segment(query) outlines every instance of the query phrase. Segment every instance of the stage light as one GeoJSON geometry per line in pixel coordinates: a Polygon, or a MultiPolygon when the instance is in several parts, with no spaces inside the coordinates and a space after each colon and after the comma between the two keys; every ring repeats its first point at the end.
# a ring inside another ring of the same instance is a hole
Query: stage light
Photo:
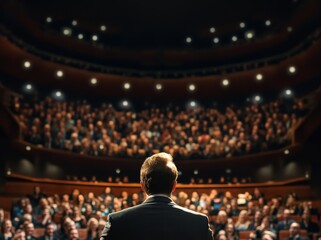
{"type": "Polygon", "coordinates": [[[257,74],[256,76],[256,80],[259,81],[261,81],[263,79],[263,75],[261,74],[257,74]]]}
{"type": "Polygon", "coordinates": [[[32,85],[31,84],[27,84],[25,87],[27,91],[28,89],[28,91],[32,90],[32,85]]]}
{"type": "Polygon", "coordinates": [[[73,20],[72,23],[73,26],[77,26],[78,22],[75,20],[73,20]]]}
{"type": "Polygon", "coordinates": [[[70,28],[64,27],[62,31],[64,35],[69,36],[72,34],[72,30],[70,28]]]}
{"type": "Polygon", "coordinates": [[[255,103],[256,102],[260,102],[261,101],[261,97],[258,95],[257,94],[254,98],[255,103]]]}
{"type": "Polygon", "coordinates": [[[195,107],[196,106],[196,102],[195,101],[191,101],[189,105],[191,106],[189,107],[195,107]]]}
{"type": "Polygon", "coordinates": [[[241,27],[239,28],[245,28],[245,26],[246,26],[244,22],[241,22],[239,26],[241,27]]]}
{"type": "Polygon", "coordinates": [[[186,43],[191,43],[192,42],[192,38],[191,37],[187,37],[186,39],[186,43]]]}
{"type": "Polygon", "coordinates": [[[209,33],[215,33],[216,29],[213,27],[211,27],[209,31],[211,32],[209,33]]]}
{"type": "Polygon", "coordinates": [[[101,25],[100,28],[101,31],[106,31],[106,29],[107,29],[105,25],[101,25]]]}
{"type": "Polygon", "coordinates": [[[252,39],[253,38],[255,34],[254,35],[254,31],[248,31],[245,33],[245,37],[248,39],[252,39]]]}
{"type": "Polygon", "coordinates": [[[96,85],[98,81],[97,80],[96,78],[92,78],[91,77],[90,82],[92,85],[96,85]]]}
{"type": "Polygon", "coordinates": [[[271,25],[271,21],[270,20],[266,20],[265,23],[266,26],[270,26],[271,25]]]}
{"type": "Polygon", "coordinates": [[[124,107],[128,107],[129,106],[129,102],[126,100],[125,99],[122,103],[123,108],[124,107]]]}
{"type": "Polygon", "coordinates": [[[79,35],[78,33],[78,39],[80,39],[80,40],[84,38],[84,35],[80,33],[79,35]]]}
{"type": "Polygon", "coordinates": [[[238,40],[237,36],[232,36],[232,41],[235,42],[238,40]]]}
{"type": "Polygon", "coordinates": [[[8,168],[6,173],[9,177],[11,174],[12,173],[10,168],[8,168]]]}
{"type": "Polygon", "coordinates": [[[199,171],[198,173],[198,170],[194,170],[193,174],[194,172],[194,175],[198,175],[199,171]]]}
{"type": "Polygon", "coordinates": [[[285,92],[285,93],[287,96],[291,96],[292,95],[292,91],[290,89],[286,89],[285,92]]]}
{"type": "Polygon", "coordinates": [[[117,169],[115,170],[116,174],[120,174],[121,170],[119,169],[117,169]]]}
{"type": "Polygon", "coordinates": [[[189,91],[195,91],[196,87],[194,84],[190,84],[188,87],[189,91]]]}
{"type": "Polygon", "coordinates": [[[290,153],[291,152],[287,149],[285,149],[284,152],[285,155],[289,155],[290,153]]]}
{"type": "Polygon", "coordinates": [[[292,32],[293,30],[294,29],[290,26],[288,26],[287,29],[288,32],[292,32]]]}
{"type": "Polygon", "coordinates": [[[56,91],[55,95],[57,95],[55,96],[59,98],[63,95],[62,94],[60,91],[56,91]]]}
{"type": "Polygon", "coordinates": [[[125,87],[123,88],[127,90],[130,89],[131,86],[130,83],[126,82],[127,83],[124,83],[123,87],[125,87]]]}
{"type": "Polygon", "coordinates": [[[26,147],[26,151],[31,151],[31,147],[29,145],[27,146],[26,147]]]}
{"type": "Polygon", "coordinates": [[[218,42],[219,44],[219,38],[215,37],[213,40],[213,42],[217,44],[218,42]]]}
{"type": "Polygon", "coordinates": [[[58,70],[56,73],[56,75],[58,78],[62,78],[64,74],[62,70],[58,70]]]}
{"type": "Polygon", "coordinates": [[[25,69],[29,69],[31,66],[31,62],[29,61],[24,61],[23,65],[25,69]]]}
{"type": "Polygon", "coordinates": [[[161,89],[162,91],[162,85],[158,83],[158,84],[155,85],[156,90],[160,91],[161,89]]]}
{"type": "Polygon", "coordinates": [[[291,66],[288,68],[288,72],[291,74],[294,74],[296,71],[296,67],[295,66],[291,66]]]}
{"type": "Polygon", "coordinates": [[[97,41],[98,40],[98,36],[97,35],[93,35],[92,38],[93,41],[97,41]]]}
{"type": "Polygon", "coordinates": [[[52,22],[52,18],[51,17],[47,17],[46,20],[47,23],[51,23],[52,22]]]}
{"type": "Polygon", "coordinates": [[[229,84],[229,80],[227,79],[223,79],[222,84],[224,86],[228,86],[229,84]]]}

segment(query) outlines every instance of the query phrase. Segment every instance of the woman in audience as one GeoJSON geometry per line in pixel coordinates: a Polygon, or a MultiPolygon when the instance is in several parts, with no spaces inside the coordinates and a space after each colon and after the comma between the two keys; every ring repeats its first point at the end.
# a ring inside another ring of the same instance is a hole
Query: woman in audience
{"type": "Polygon", "coordinates": [[[95,218],[90,218],[87,224],[87,240],[98,240],[99,238],[98,229],[99,231],[98,226],[99,228],[98,220],[95,218]]]}
{"type": "Polygon", "coordinates": [[[3,223],[1,227],[1,231],[0,240],[11,240],[13,238],[14,234],[14,229],[13,229],[11,220],[7,219],[3,222],[3,223]]]}
{"type": "Polygon", "coordinates": [[[248,218],[248,214],[246,210],[242,210],[239,215],[238,219],[235,225],[235,229],[238,231],[248,230],[250,223],[251,223],[248,218]]]}
{"type": "Polygon", "coordinates": [[[72,217],[71,218],[75,223],[77,229],[81,228],[85,228],[86,226],[87,221],[86,220],[85,216],[81,214],[80,210],[78,206],[74,206],[73,211],[72,217]]]}

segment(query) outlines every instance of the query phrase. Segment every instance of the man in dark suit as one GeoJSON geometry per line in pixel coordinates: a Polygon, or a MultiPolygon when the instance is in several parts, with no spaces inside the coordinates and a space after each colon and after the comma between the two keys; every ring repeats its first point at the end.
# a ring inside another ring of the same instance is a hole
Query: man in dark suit
{"type": "Polygon", "coordinates": [[[282,220],[278,222],[277,226],[277,230],[278,232],[282,230],[287,230],[291,227],[289,226],[295,221],[291,219],[290,218],[290,210],[288,209],[284,209],[283,214],[283,218],[282,220]]]}
{"type": "Polygon", "coordinates": [[[294,222],[293,222],[290,227],[289,232],[289,238],[284,240],[309,240],[309,238],[304,236],[301,236],[300,233],[300,225],[298,223],[294,222]]]}
{"type": "Polygon", "coordinates": [[[209,240],[213,239],[211,230],[210,230],[207,216],[181,207],[172,201],[170,197],[176,187],[178,172],[171,155],[164,153],[159,153],[153,155],[145,160],[141,168],[140,175],[140,182],[142,190],[149,196],[142,204],[114,213],[109,214],[107,222],[104,229],[100,240],[179,240],[209,240]]]}

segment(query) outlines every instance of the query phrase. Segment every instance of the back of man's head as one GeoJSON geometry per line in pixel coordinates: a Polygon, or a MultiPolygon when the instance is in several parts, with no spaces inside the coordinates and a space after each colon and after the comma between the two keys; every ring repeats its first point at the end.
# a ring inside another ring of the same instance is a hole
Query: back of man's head
{"type": "Polygon", "coordinates": [[[145,160],[141,168],[140,175],[140,180],[145,192],[149,195],[154,194],[166,194],[168,195],[172,193],[173,187],[176,182],[178,175],[177,169],[174,163],[173,164],[173,159],[171,155],[163,152],[159,153],[153,155],[145,160]]]}

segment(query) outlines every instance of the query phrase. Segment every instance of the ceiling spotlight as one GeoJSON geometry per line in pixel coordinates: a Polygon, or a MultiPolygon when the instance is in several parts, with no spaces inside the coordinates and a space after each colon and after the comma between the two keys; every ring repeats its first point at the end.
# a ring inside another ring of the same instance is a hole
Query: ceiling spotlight
{"type": "Polygon", "coordinates": [[[295,66],[291,66],[288,68],[288,72],[291,74],[294,74],[296,71],[296,67],[295,66]]]}
{"type": "Polygon", "coordinates": [[[210,33],[215,33],[216,29],[213,27],[212,27],[209,29],[210,33]]]}
{"type": "Polygon", "coordinates": [[[289,89],[288,88],[285,92],[285,93],[287,96],[291,96],[292,95],[292,91],[289,89]]]}
{"type": "Polygon", "coordinates": [[[271,25],[271,21],[270,20],[266,20],[265,23],[266,26],[270,26],[271,25]]]}
{"type": "Polygon", "coordinates": [[[119,169],[117,169],[115,170],[116,174],[120,174],[121,170],[119,169]]]}
{"type": "Polygon", "coordinates": [[[187,37],[186,39],[186,43],[191,43],[192,42],[192,38],[191,37],[187,37]]]}
{"type": "Polygon", "coordinates": [[[252,39],[254,36],[254,31],[248,31],[245,33],[245,37],[248,39],[252,39]]]}
{"type": "Polygon", "coordinates": [[[223,87],[224,86],[228,86],[229,84],[229,80],[228,79],[224,79],[222,82],[223,87]]]}
{"type": "Polygon", "coordinates": [[[55,95],[57,96],[55,97],[61,97],[62,95],[63,94],[59,91],[56,91],[55,95]]]}
{"type": "Polygon", "coordinates": [[[96,78],[92,78],[91,77],[90,82],[92,85],[96,85],[98,81],[97,80],[96,78]]]}
{"type": "Polygon", "coordinates": [[[190,84],[188,87],[189,91],[195,91],[196,87],[194,84],[190,84]]]}
{"type": "Polygon", "coordinates": [[[28,90],[32,90],[32,85],[30,84],[28,84],[24,87],[28,90]]]}
{"type": "Polygon", "coordinates": [[[238,40],[237,36],[233,36],[232,39],[233,42],[236,42],[238,40]]]}
{"type": "Polygon", "coordinates": [[[241,22],[239,26],[241,27],[239,28],[245,28],[245,26],[246,26],[244,22],[241,22]]]}
{"type": "Polygon", "coordinates": [[[123,87],[125,87],[123,88],[127,90],[130,89],[131,86],[130,83],[126,82],[127,83],[124,83],[123,87]]]}
{"type": "Polygon", "coordinates": [[[64,74],[62,70],[58,70],[56,73],[56,76],[60,78],[63,77],[64,74]]]}
{"type": "Polygon", "coordinates": [[[286,155],[290,154],[290,152],[287,148],[286,150],[285,148],[284,153],[286,155]]]}
{"type": "Polygon", "coordinates": [[[64,27],[62,31],[64,35],[69,36],[72,34],[72,30],[69,28],[65,27],[65,29],[64,27]]]}
{"type": "Polygon", "coordinates": [[[31,62],[29,61],[24,61],[23,65],[25,69],[26,68],[27,69],[31,67],[31,62]]]}
{"type": "Polygon", "coordinates": [[[84,35],[80,33],[79,35],[78,33],[78,39],[80,39],[80,40],[84,38],[84,35]]]}
{"type": "Polygon", "coordinates": [[[261,101],[261,97],[258,95],[257,94],[254,98],[254,99],[256,102],[260,102],[261,101]]]}
{"type": "Polygon", "coordinates": [[[73,26],[75,26],[79,23],[75,20],[73,20],[72,23],[73,26]]]}
{"type": "Polygon", "coordinates": [[[31,147],[28,145],[27,147],[26,145],[26,149],[25,147],[26,151],[31,151],[31,147]]]}
{"type": "Polygon", "coordinates": [[[124,100],[122,103],[123,106],[126,107],[130,104],[129,103],[127,100],[124,100]]]}
{"type": "Polygon", "coordinates": [[[191,107],[195,107],[196,106],[196,102],[195,101],[191,101],[190,104],[191,107]]]}
{"type": "Polygon", "coordinates": [[[51,17],[47,17],[46,20],[47,23],[51,23],[52,22],[52,18],[51,17]]]}
{"type": "Polygon", "coordinates": [[[215,37],[213,40],[213,42],[217,44],[218,42],[219,44],[219,38],[215,37]]]}
{"type": "Polygon", "coordinates": [[[159,90],[157,91],[162,90],[162,85],[158,83],[158,84],[155,85],[156,90],[159,90]]]}
{"type": "Polygon", "coordinates": [[[261,74],[257,74],[256,76],[256,80],[259,81],[261,81],[263,79],[263,75],[261,74]]]}
{"type": "Polygon", "coordinates": [[[292,32],[293,30],[294,29],[290,26],[288,26],[287,29],[288,32],[292,32]]]}
{"type": "Polygon", "coordinates": [[[193,174],[194,172],[194,175],[198,175],[199,171],[198,173],[198,170],[194,170],[193,174]]]}
{"type": "Polygon", "coordinates": [[[98,36],[97,35],[93,35],[92,38],[93,41],[97,41],[98,40],[98,36]]]}
{"type": "Polygon", "coordinates": [[[106,29],[107,29],[105,25],[101,25],[100,28],[101,31],[106,31],[106,29]]]}

